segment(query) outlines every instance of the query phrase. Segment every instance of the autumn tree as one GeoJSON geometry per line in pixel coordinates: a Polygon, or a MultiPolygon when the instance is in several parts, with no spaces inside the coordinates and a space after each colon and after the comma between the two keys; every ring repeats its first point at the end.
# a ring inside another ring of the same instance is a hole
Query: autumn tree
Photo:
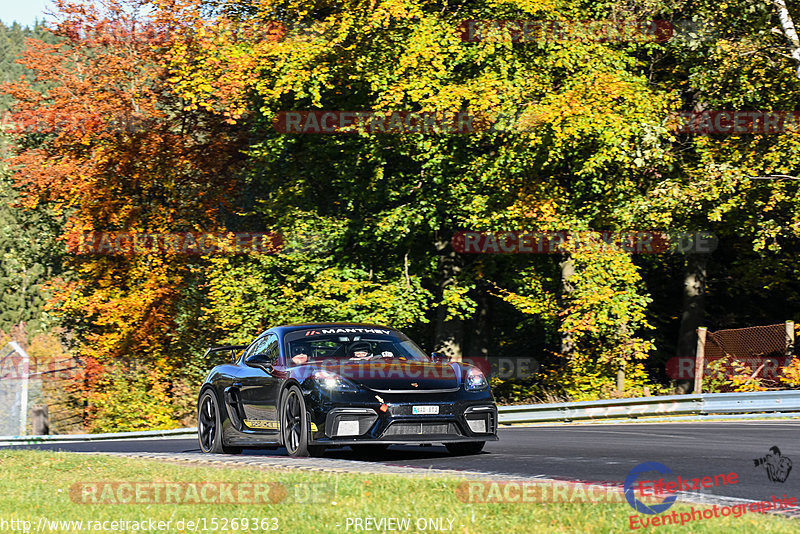
{"type": "MultiPolygon", "coordinates": [[[[238,161],[238,131],[211,113],[187,109],[181,99],[169,90],[169,72],[161,62],[169,33],[121,2],[111,1],[92,6],[62,1],[57,4],[60,18],[51,30],[60,40],[54,44],[31,39],[21,63],[36,75],[7,85],[5,91],[16,100],[10,118],[16,129],[16,154],[8,161],[17,187],[26,193],[19,200],[31,210],[44,206],[66,217],[62,243],[74,248],[85,232],[161,233],[216,230],[227,199],[236,186],[233,173],[238,161]]],[[[183,382],[196,383],[199,370],[191,365],[193,352],[202,350],[204,330],[196,320],[178,322],[186,302],[191,302],[193,316],[201,279],[196,275],[197,267],[187,256],[151,249],[135,255],[71,255],[67,265],[73,276],[51,280],[51,308],[80,340],[80,353],[86,362],[87,382],[97,429],[113,427],[114,390],[124,389],[126,382],[142,391],[140,427],[173,425],[176,418],[190,416],[193,408],[177,414],[168,401],[183,382]]]]}
{"type": "MultiPolygon", "coordinates": [[[[573,6],[560,10],[549,4],[444,6],[423,2],[385,2],[370,6],[357,0],[336,6],[232,2],[220,7],[195,1],[158,2],[164,24],[184,23],[193,27],[192,40],[169,49],[177,90],[192,104],[234,120],[261,126],[249,153],[260,171],[251,178],[259,189],[284,192],[264,198],[258,210],[270,224],[281,225],[280,206],[287,204],[349,227],[334,259],[343,275],[366,283],[370,276],[384,281],[420,278],[434,299],[435,311],[417,315],[432,324],[433,345],[445,345],[456,356],[482,350],[491,343],[487,328],[479,327],[493,283],[518,288],[512,265],[487,258],[467,258],[454,253],[448,242],[456,229],[499,230],[612,230],[630,226],[629,204],[646,193],[670,164],[669,132],[664,119],[676,102],[669,93],[649,84],[646,59],[657,43],[645,38],[633,43],[549,39],[520,45],[502,28],[479,43],[465,43],[459,28],[464,19],[565,19],[597,16],[573,6]],[[468,135],[279,135],[269,126],[280,111],[293,109],[402,110],[437,113],[468,110],[499,125],[501,117],[511,117],[510,125],[468,135]],[[359,271],[344,270],[355,263],[359,271]]],[[[543,303],[560,291],[562,267],[574,261],[568,256],[532,259],[526,295],[536,287],[546,289],[533,297],[543,303]]],[[[628,319],[622,303],[637,301],[642,288],[639,282],[608,299],[592,301],[596,308],[623,306],[613,314],[615,331],[629,342],[645,324],[628,319]]],[[[564,304],[562,315],[531,317],[527,336],[539,335],[544,324],[566,335],[581,322],[569,319],[569,313],[583,313],[583,308],[564,304]]],[[[269,284],[272,276],[255,265],[244,272],[269,284]]],[[[629,259],[618,265],[635,281],[637,268],[629,259]]],[[[596,279],[586,278],[580,295],[591,295],[596,279]]],[[[586,338],[582,343],[587,348],[599,340],[586,338]]],[[[518,304],[515,291],[505,302],[518,304]]],[[[608,4],[608,14],[623,20],[608,4]]],[[[546,304],[525,309],[550,309],[546,304]]],[[[645,11],[629,17],[653,15],[645,11]]]]}

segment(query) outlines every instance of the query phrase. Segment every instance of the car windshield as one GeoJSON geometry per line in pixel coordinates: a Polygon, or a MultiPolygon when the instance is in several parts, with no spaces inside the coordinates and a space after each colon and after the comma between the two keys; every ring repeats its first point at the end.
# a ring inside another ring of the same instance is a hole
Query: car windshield
{"type": "Polygon", "coordinates": [[[301,332],[287,335],[288,365],[300,365],[310,362],[318,362],[328,360],[346,361],[354,364],[379,360],[392,359],[411,361],[430,361],[427,355],[415,344],[410,340],[390,334],[362,333],[316,333],[308,334],[301,332]]]}

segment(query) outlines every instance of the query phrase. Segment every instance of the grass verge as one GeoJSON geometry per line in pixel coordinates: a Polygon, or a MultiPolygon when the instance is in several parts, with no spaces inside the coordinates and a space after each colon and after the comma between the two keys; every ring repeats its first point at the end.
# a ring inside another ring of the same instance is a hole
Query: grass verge
{"type": "MultiPolygon", "coordinates": [[[[682,525],[670,525],[630,530],[629,518],[635,511],[625,503],[579,504],[548,503],[465,503],[459,497],[464,480],[435,477],[427,478],[377,474],[333,474],[308,471],[178,465],[167,462],[44,451],[28,451],[0,449],[0,531],[61,532],[257,532],[327,533],[350,532],[412,532],[499,533],[562,532],[566,533],[671,532],[717,533],[722,532],[798,532],[798,520],[755,513],[694,521],[682,525]]],[[[689,505],[675,504],[667,514],[690,511],[689,505]]]]}

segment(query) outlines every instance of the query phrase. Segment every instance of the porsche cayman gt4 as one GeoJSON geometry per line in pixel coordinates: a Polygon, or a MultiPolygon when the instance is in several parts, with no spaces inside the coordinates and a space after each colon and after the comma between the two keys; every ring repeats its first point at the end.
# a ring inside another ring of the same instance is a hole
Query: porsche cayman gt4
{"type": "Polygon", "coordinates": [[[485,375],[479,368],[465,363],[446,361],[434,354],[429,356],[400,331],[381,326],[349,323],[322,323],[274,327],[264,332],[248,345],[214,347],[205,354],[229,350],[231,362],[213,368],[202,385],[198,401],[198,436],[202,451],[208,453],[239,453],[244,448],[274,448],[284,446],[290,456],[321,455],[327,447],[349,446],[364,452],[375,452],[393,444],[443,443],[452,454],[474,454],[480,452],[486,441],[497,440],[497,409],[485,375]]]}

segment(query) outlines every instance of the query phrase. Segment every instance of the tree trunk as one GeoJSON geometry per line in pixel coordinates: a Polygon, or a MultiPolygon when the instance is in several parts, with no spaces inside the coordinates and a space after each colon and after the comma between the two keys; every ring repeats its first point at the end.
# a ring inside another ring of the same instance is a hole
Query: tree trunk
{"type": "MultiPolygon", "coordinates": [[[[680,328],[676,356],[694,358],[697,344],[696,331],[703,323],[705,312],[705,297],[707,254],[688,254],[685,261],[683,299],[680,328]]],[[[690,383],[686,380],[686,384],[680,383],[678,387],[687,391],[690,383]]]]}
{"type": "MultiPolygon", "coordinates": [[[[561,287],[562,291],[561,298],[561,305],[562,309],[566,307],[569,295],[575,290],[572,284],[571,279],[575,272],[574,262],[571,255],[568,255],[565,260],[560,263],[561,273],[561,287]]],[[[571,333],[563,331],[561,341],[561,353],[569,359],[573,356],[575,348],[574,341],[571,333]]]]}
{"type": "MultiPolygon", "coordinates": [[[[434,346],[436,351],[444,354],[455,361],[461,361],[463,355],[464,321],[457,318],[447,320],[447,309],[445,305],[440,305],[437,311],[435,338],[434,346]]],[[[449,237],[439,234],[435,244],[439,259],[439,295],[441,296],[447,288],[456,283],[457,277],[461,270],[461,259],[452,248],[449,237]]]]}
{"type": "Polygon", "coordinates": [[[773,5],[776,7],[782,30],[789,43],[791,56],[795,61],[797,65],[796,74],[800,80],[800,39],[797,34],[795,26],[787,7],[785,0],[772,0],[773,5]]]}
{"type": "Polygon", "coordinates": [[[467,356],[488,359],[490,339],[490,303],[488,289],[483,284],[479,283],[477,287],[476,304],[476,312],[471,322],[472,327],[470,332],[467,356]]]}

